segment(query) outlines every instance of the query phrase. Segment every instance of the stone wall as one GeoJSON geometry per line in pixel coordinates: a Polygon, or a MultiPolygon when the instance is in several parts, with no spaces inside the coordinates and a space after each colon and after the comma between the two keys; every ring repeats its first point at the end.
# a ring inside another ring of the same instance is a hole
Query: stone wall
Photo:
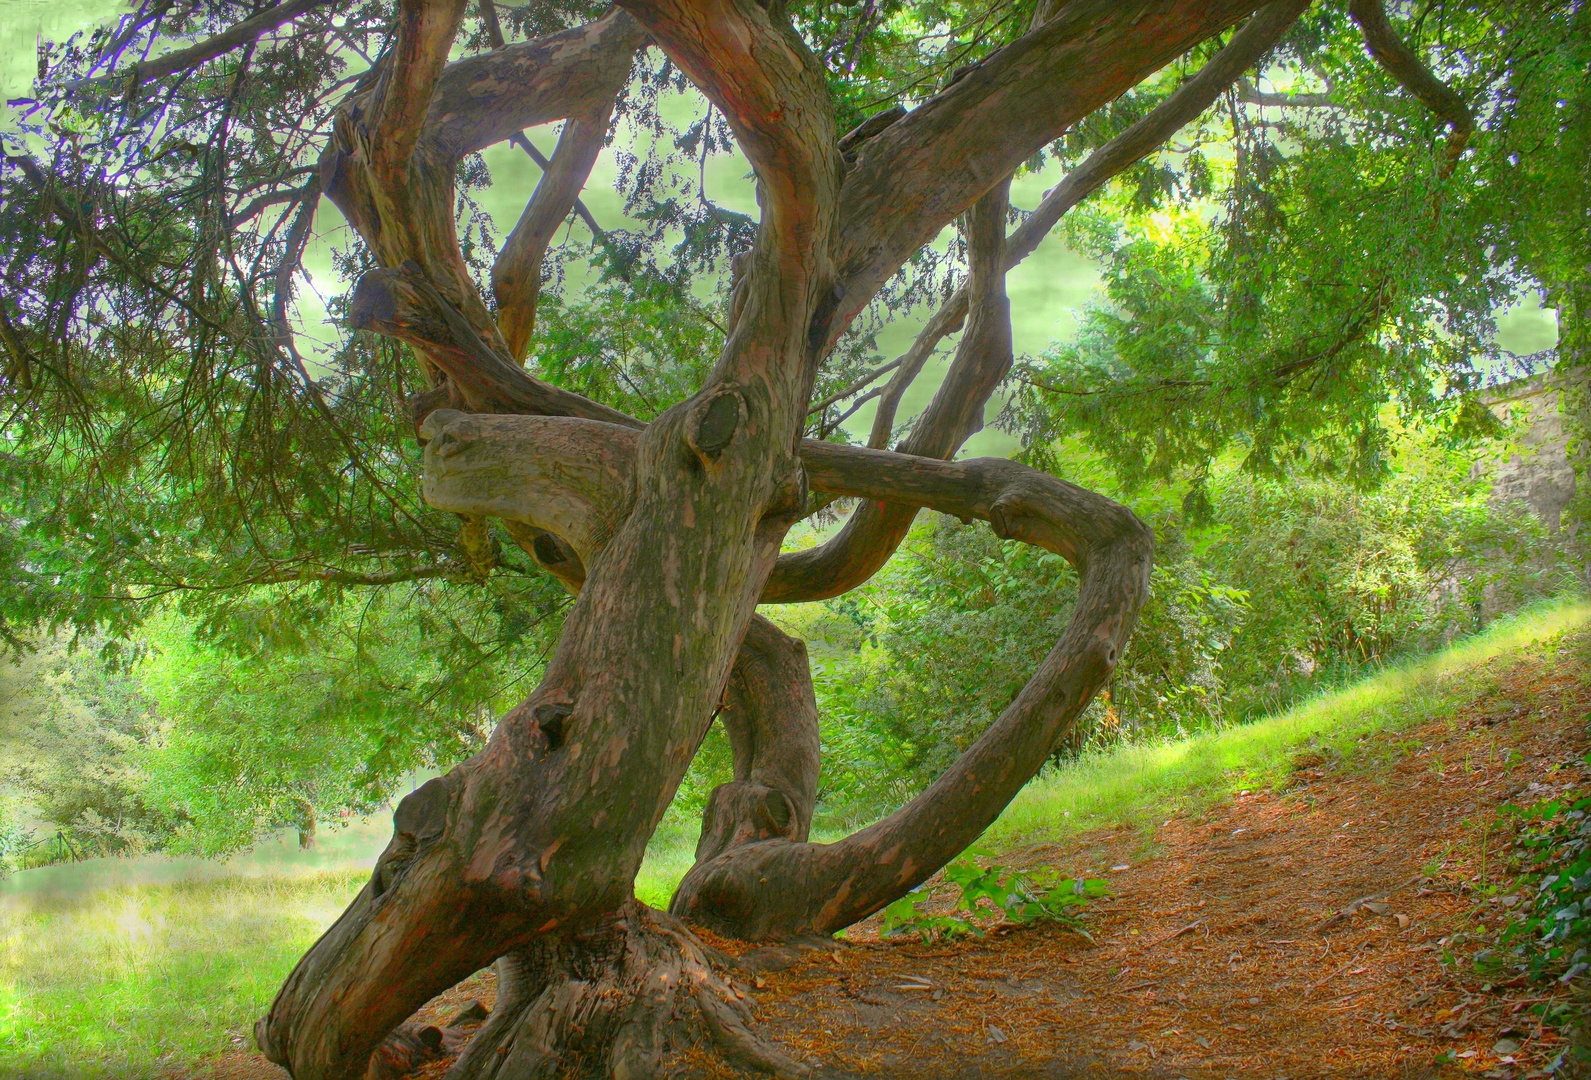
{"type": "Polygon", "coordinates": [[[1493,496],[1499,502],[1518,500],[1525,503],[1554,532],[1564,526],[1563,513],[1576,492],[1575,470],[1569,458],[1567,430],[1560,408],[1561,377],[1538,375],[1500,387],[1488,395],[1488,404],[1500,412],[1507,409],[1523,411],[1523,427],[1517,439],[1517,450],[1495,469],[1493,496]]]}

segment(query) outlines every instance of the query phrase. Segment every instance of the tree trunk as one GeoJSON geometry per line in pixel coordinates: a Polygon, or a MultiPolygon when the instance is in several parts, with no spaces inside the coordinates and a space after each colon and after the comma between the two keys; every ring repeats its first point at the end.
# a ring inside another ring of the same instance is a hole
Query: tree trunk
{"type": "Polygon", "coordinates": [[[546,1080],[561,1076],[649,1077],[662,1074],[671,1052],[689,1047],[712,1047],[732,1064],[783,1077],[804,1076],[808,1070],[779,1049],[757,1038],[750,1030],[749,986],[738,984],[736,962],[705,945],[677,920],[633,902],[576,935],[543,937],[497,961],[498,993],[495,1009],[447,1075],[448,1080],[546,1080]]]}
{"type": "Polygon", "coordinates": [[[454,1066],[453,1077],[659,1076],[674,1052],[705,1042],[745,1066],[792,1076],[802,1067],[751,1036],[732,968],[672,917],[641,909],[630,893],[645,847],[719,707],[735,753],[735,780],[714,792],[693,871],[673,909],[745,937],[832,932],[903,893],[962,850],[1027,779],[1117,661],[1147,588],[1149,531],[1118,505],[1009,461],[957,462],[800,439],[820,359],[886,279],[950,220],[971,208],[979,263],[962,363],[909,450],[948,457],[975,426],[1011,355],[1002,262],[1005,177],[1079,118],[1254,9],[1253,1],[1072,4],[840,158],[824,71],[774,6],[743,0],[630,0],[592,25],[447,64],[465,0],[401,0],[396,41],[380,78],[343,108],[321,166],[324,187],[380,263],[359,283],[349,321],[411,343],[434,383],[417,401],[429,503],[476,521],[495,516],[540,563],[579,591],[540,686],[499,722],[484,751],[404,798],[371,881],[290,975],[256,1032],[261,1048],[300,1080],[359,1080],[378,1062],[433,1051],[439,1037],[399,1025],[431,996],[502,957],[500,1006],[454,1066]],[[876,534],[891,551],[919,506],[990,521],[997,533],[1057,550],[1082,570],[1080,600],[1070,628],[1010,710],[954,769],[899,814],[837,846],[806,844],[817,786],[817,713],[803,647],[753,615],[768,591],[785,531],[806,509],[808,479],[819,490],[871,500],[883,519],[862,560],[877,566],[876,534]],[[762,215],[754,248],[742,254],[727,342],[703,389],[648,425],[534,378],[522,367],[547,229],[561,220],[594,156],[596,126],[628,78],[631,55],[649,38],[721,109],[756,172],[762,215]],[[459,158],[531,124],[570,119],[547,173],[493,274],[500,307],[494,316],[475,290],[456,244],[452,174],[459,158]]]}

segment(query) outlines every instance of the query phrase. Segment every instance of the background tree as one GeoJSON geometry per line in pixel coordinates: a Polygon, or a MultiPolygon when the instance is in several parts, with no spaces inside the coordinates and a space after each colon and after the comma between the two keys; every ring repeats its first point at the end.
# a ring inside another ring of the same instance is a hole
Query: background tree
{"type": "MultiPolygon", "coordinates": [[[[643,850],[716,711],[735,749],[735,778],[710,798],[697,860],[671,910],[725,934],[761,939],[838,930],[900,896],[970,844],[1048,756],[1118,661],[1149,582],[1149,531],[1117,504],[1013,461],[951,462],[1014,361],[1003,277],[1076,204],[1159,147],[1266,60],[1307,5],[1242,3],[810,5],[542,4],[508,13],[447,0],[345,5],[296,0],[260,10],[229,3],[179,14],[158,0],[48,60],[30,133],[7,161],[4,325],[13,469],[77,494],[31,507],[10,556],[18,577],[37,583],[5,613],[15,623],[126,624],[131,587],[204,592],[219,615],[242,586],[280,585],[302,619],[334,589],[437,580],[494,587],[505,608],[533,608],[528,558],[577,593],[537,690],[502,718],[483,751],[404,800],[373,880],[297,968],[258,1030],[261,1047],[300,1077],[361,1076],[384,1036],[433,993],[501,957],[499,1007],[455,1066],[455,1076],[540,1075],[563,1067],[645,1076],[683,1043],[707,1034],[733,1059],[778,1073],[800,1067],[752,1034],[726,966],[679,921],[637,906],[629,893],[643,850]],[[989,522],[997,535],[1048,548],[1078,569],[1077,601],[1062,637],[992,725],[922,794],[887,818],[834,845],[806,843],[819,768],[816,716],[803,647],[754,614],[756,604],[833,597],[864,582],[888,560],[922,506],[989,522]],[[561,312],[536,352],[549,245],[570,213],[614,117],[655,116],[657,88],[687,78],[711,107],[674,147],[704,154],[733,140],[755,169],[762,214],[755,224],[660,186],[651,157],[626,174],[637,231],[593,233],[595,263],[668,324],[694,268],[730,265],[723,315],[670,324],[700,373],[583,363],[561,312]],[[291,315],[295,275],[324,195],[360,237],[341,267],[357,288],[333,307],[358,331],[328,363],[299,354],[291,315]],[[564,123],[540,184],[498,251],[470,201],[482,149],[559,119],[564,123]],[[910,352],[894,363],[858,370],[879,319],[936,289],[946,298],[910,352]],[[1050,148],[1080,160],[1009,235],[1008,179],[1050,148]],[[810,506],[809,492],[861,500],[838,535],[817,549],[781,556],[780,540],[810,506]],[[954,360],[933,401],[890,452],[899,401],[941,338],[960,327],[954,360]],[[801,438],[836,431],[838,413],[886,373],[868,449],[801,438]],[[424,506],[404,481],[420,468],[398,414],[412,418],[424,447],[424,506]],[[963,232],[948,263],[930,244],[959,217],[963,232]],[[1094,115],[1112,131],[1055,145],[1094,115]],[[77,569],[73,604],[46,582],[77,569]],[[75,511],[67,539],[37,520],[75,511]],[[1187,79],[1155,74],[1186,55],[1187,79]]],[[[1376,3],[1353,4],[1354,35],[1294,40],[1305,60],[1364,47],[1446,126],[1422,214],[1441,214],[1474,117],[1405,44],[1376,3]]],[[[1236,184],[1248,237],[1265,239],[1264,185],[1236,184]]],[[[1355,374],[1361,415],[1391,393],[1369,354],[1355,374]]],[[[1389,287],[1354,285],[1366,329],[1387,324],[1389,287]]],[[[1252,277],[1289,255],[1252,245],[1235,261],[1252,277]]],[[[1260,304],[1253,284],[1216,290],[1216,311],[1260,304]]],[[[1288,431],[1340,403],[1307,394],[1288,431]]],[[[1282,339],[1266,352],[1274,377],[1301,346],[1282,339]]]]}

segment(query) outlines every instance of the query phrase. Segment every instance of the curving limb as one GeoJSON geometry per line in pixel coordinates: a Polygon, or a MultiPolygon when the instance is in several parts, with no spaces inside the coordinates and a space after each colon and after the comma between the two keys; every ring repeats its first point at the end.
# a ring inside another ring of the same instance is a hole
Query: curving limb
{"type": "MultiPolygon", "coordinates": [[[[1153,549],[1149,529],[1117,503],[1012,461],[995,458],[955,462],[806,440],[801,460],[815,489],[890,504],[921,506],[990,522],[998,535],[1030,542],[1062,555],[1080,570],[1079,600],[1066,632],[1023,690],[984,736],[923,794],[886,820],[832,846],[803,843],[817,781],[816,715],[803,648],[760,619],[749,624],[727,686],[726,726],[736,751],[736,781],[716,792],[699,850],[700,860],[682,884],[671,910],[720,932],[750,939],[836,930],[872,912],[913,887],[976,839],[1038,768],[1112,670],[1147,592],[1153,549]]],[[[447,509],[512,517],[540,529],[555,528],[593,566],[603,559],[602,545],[581,539],[602,531],[578,518],[605,500],[622,500],[628,487],[624,464],[637,436],[624,428],[571,418],[485,417],[434,413],[427,457],[427,497],[445,497],[447,509]],[[580,459],[557,483],[548,479],[568,449],[583,444],[580,459]],[[508,467],[527,494],[518,502],[503,497],[508,467]],[[573,507],[560,522],[548,507],[573,507]]]]}
{"type": "MultiPolygon", "coordinates": [[[[1155,109],[1091,155],[1046,195],[1034,212],[1007,236],[1003,236],[1003,201],[1001,209],[1001,237],[969,236],[969,280],[934,313],[907,351],[880,397],[868,445],[882,449],[889,439],[900,400],[944,336],[962,328],[974,300],[986,296],[991,283],[1031,254],[1064,214],[1125,169],[1151,153],[1213,103],[1217,96],[1275,45],[1308,6],[1308,0],[1277,0],[1259,10],[1210,61],[1155,109]]],[[[782,555],[763,602],[802,602],[840,594],[865,582],[886,563],[909,531],[917,508],[868,503],[857,506],[838,535],[814,549],[782,555]]],[[[977,321],[966,332],[944,383],[899,450],[923,456],[950,458],[977,428],[972,426],[1008,368],[986,359],[991,345],[982,341],[991,323],[977,321]]]]}
{"type": "Polygon", "coordinates": [[[981,738],[922,794],[884,820],[832,845],[772,839],[735,847],[692,868],[673,899],[671,911],[725,935],[750,939],[834,932],[880,909],[921,882],[976,840],[1038,769],[1114,668],[1147,593],[1154,549],[1148,528],[1126,509],[1098,495],[1005,459],[982,459],[959,463],[823,444],[805,447],[803,461],[816,487],[860,498],[923,505],[961,517],[987,520],[999,536],[1039,545],[1068,559],[1080,572],[1078,601],[1068,628],[1020,693],[981,738]]]}
{"type": "MultiPolygon", "coordinates": [[[[584,121],[605,115],[625,81],[646,33],[622,10],[584,26],[451,63],[446,60],[464,11],[464,0],[402,0],[393,57],[374,84],[345,103],[334,118],[333,134],[319,162],[323,190],[367,243],[381,270],[362,289],[382,312],[416,308],[414,321],[437,323],[449,309],[471,328],[471,333],[408,334],[354,320],[412,343],[435,385],[469,367],[484,352],[516,356],[475,287],[463,259],[456,232],[454,172],[463,155],[519,133],[523,128],[560,119],[581,118],[570,135],[587,134],[584,121]],[[440,304],[389,288],[381,275],[416,266],[416,275],[442,298],[440,304]],[[382,292],[396,292],[390,301],[380,299],[382,292]]],[[[590,167],[579,162],[591,150],[583,136],[559,177],[544,184],[543,213],[575,193],[590,167]]],[[[506,269],[523,268],[535,255],[532,277],[539,286],[540,257],[533,239],[541,224],[538,214],[506,269]]],[[[476,409],[512,406],[512,400],[487,399],[465,388],[457,402],[476,409]]]]}
{"type": "Polygon", "coordinates": [[[592,116],[614,98],[628,82],[635,54],[646,42],[646,32],[626,11],[616,8],[591,23],[455,61],[441,73],[426,116],[427,139],[441,155],[455,160],[514,137],[525,129],[573,116],[592,116]]]}
{"type": "Polygon", "coordinates": [[[704,862],[731,848],[774,838],[798,842],[807,839],[817,795],[820,765],[818,715],[805,642],[786,635],[765,618],[755,615],[749,624],[727,686],[720,717],[733,751],[734,780],[719,786],[709,795],[695,857],[697,862],[704,862]]]}
{"type": "Polygon", "coordinates": [[[1121,94],[1170,60],[1242,19],[1260,6],[1252,0],[1216,0],[1200,3],[1100,0],[1070,0],[1046,22],[988,56],[945,89],[866,142],[842,187],[836,254],[842,290],[840,328],[859,312],[888,278],[947,223],[1083,115],[1121,94]]]}
{"type": "MultiPolygon", "coordinates": [[[[350,300],[348,325],[411,343],[449,382],[448,390],[471,410],[549,416],[571,416],[597,420],[637,430],[645,426],[630,415],[533,377],[516,364],[452,304],[420,264],[410,259],[398,267],[377,269],[363,275],[350,300]]],[[[415,421],[423,421],[428,411],[452,402],[452,396],[432,391],[422,397],[415,421]]]]}
{"type": "MultiPolygon", "coordinates": [[[[1013,359],[1009,304],[1004,285],[1004,227],[1009,191],[1009,177],[978,201],[966,217],[972,318],[943,384],[901,447],[901,453],[950,458],[970,435],[981,428],[984,406],[1010,368],[1013,359]]],[[[841,594],[872,577],[888,560],[909,531],[918,510],[917,506],[869,502],[857,506],[836,538],[808,551],[782,554],[763,594],[762,602],[787,602],[819,599],[841,594]]]]}
{"type": "Polygon", "coordinates": [[[1448,124],[1452,132],[1447,142],[1440,174],[1443,180],[1451,176],[1476,127],[1473,114],[1462,98],[1432,73],[1396,32],[1387,16],[1382,0],[1350,0],[1349,13],[1362,31],[1368,49],[1379,64],[1401,85],[1448,124]]]}
{"type": "Polygon", "coordinates": [[[611,98],[600,110],[590,117],[571,117],[565,123],[553,155],[527,207],[499,253],[492,270],[492,287],[498,303],[497,321],[511,356],[524,361],[534,328],[545,254],[552,238],[572,210],[606,139],[613,102],[611,98]]]}
{"type": "Polygon", "coordinates": [[[569,552],[584,565],[595,557],[627,515],[634,499],[633,472],[638,435],[630,429],[566,417],[473,415],[442,409],[432,412],[419,430],[425,440],[423,494],[428,503],[439,509],[472,516],[502,518],[557,537],[565,545],[532,554],[557,553],[546,560],[557,565],[568,561],[569,552]]]}

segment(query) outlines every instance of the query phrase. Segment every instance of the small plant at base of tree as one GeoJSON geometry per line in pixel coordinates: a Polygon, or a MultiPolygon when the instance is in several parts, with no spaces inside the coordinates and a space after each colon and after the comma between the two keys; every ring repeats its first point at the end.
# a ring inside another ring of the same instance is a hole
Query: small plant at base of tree
{"type": "Polygon", "coordinates": [[[914,936],[919,940],[951,940],[966,936],[983,936],[988,928],[985,923],[1002,924],[1059,923],[1087,937],[1078,916],[1089,901],[1109,895],[1104,879],[1061,878],[1053,868],[1043,867],[1033,870],[1014,870],[994,863],[982,868],[967,855],[944,868],[944,885],[924,885],[884,908],[881,936],[892,939],[914,936]],[[960,891],[953,910],[947,914],[929,911],[930,901],[947,885],[960,891]]]}

